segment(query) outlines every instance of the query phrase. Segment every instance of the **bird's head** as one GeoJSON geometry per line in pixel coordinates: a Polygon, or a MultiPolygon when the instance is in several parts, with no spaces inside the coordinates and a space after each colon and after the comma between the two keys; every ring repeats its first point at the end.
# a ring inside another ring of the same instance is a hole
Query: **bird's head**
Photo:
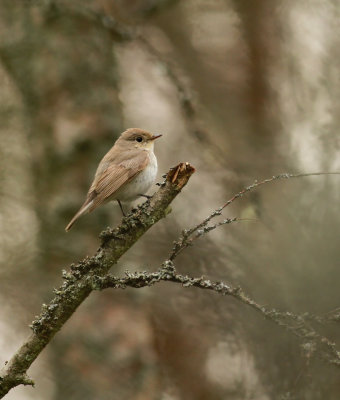
{"type": "Polygon", "coordinates": [[[137,128],[131,128],[123,132],[117,141],[117,144],[126,148],[129,147],[133,148],[150,149],[152,150],[154,145],[154,140],[162,136],[161,134],[157,135],[154,135],[148,131],[137,128]]]}

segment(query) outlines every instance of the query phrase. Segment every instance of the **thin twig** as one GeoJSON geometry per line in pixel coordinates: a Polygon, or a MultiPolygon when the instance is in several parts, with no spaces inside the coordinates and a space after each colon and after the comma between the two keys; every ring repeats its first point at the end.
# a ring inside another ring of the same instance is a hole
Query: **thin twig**
{"type": "Polygon", "coordinates": [[[264,180],[258,182],[257,180],[251,185],[245,188],[235,195],[224,204],[220,209],[222,210],[232,203],[233,202],[238,198],[242,197],[244,194],[253,190],[259,186],[278,180],[294,178],[306,177],[310,176],[329,175],[340,175],[340,172],[317,172],[313,173],[308,173],[294,174],[286,173],[280,174],[264,180]]]}
{"type": "Polygon", "coordinates": [[[159,270],[155,272],[138,272],[134,273],[126,272],[126,276],[122,278],[111,275],[107,275],[103,277],[95,276],[91,277],[93,290],[102,290],[107,288],[122,289],[129,287],[136,288],[140,288],[148,286],[153,286],[163,281],[180,284],[185,288],[189,288],[193,287],[206,290],[213,291],[221,295],[225,295],[230,296],[253,309],[277,325],[282,327],[293,334],[301,340],[302,344],[302,348],[307,356],[319,355],[323,359],[330,363],[340,367],[340,351],[337,350],[335,344],[325,337],[320,334],[308,323],[310,316],[308,313],[302,314],[295,314],[291,312],[282,312],[275,309],[271,309],[259,304],[248,296],[240,287],[235,287],[230,284],[221,281],[217,282],[213,282],[205,277],[193,277],[186,275],[178,274],[172,261],[168,260],[164,262],[159,270]]]}
{"type": "MultiPolygon", "coordinates": [[[[228,206],[236,200],[242,197],[247,193],[257,188],[262,185],[278,180],[296,178],[312,176],[327,175],[340,175],[340,172],[317,172],[313,173],[307,173],[295,174],[285,173],[273,176],[273,177],[265,179],[261,181],[256,181],[252,184],[246,187],[236,194],[231,198],[223,205],[215,210],[202,221],[196,225],[191,228],[183,230],[178,240],[173,243],[173,247],[171,252],[168,258],[173,261],[181,251],[191,245],[193,240],[201,235],[195,236],[197,237],[191,238],[194,233],[202,230],[206,230],[209,222],[216,217],[222,215],[222,211],[228,206]]],[[[228,222],[217,224],[212,228],[206,231],[207,232],[219,226],[236,221],[238,221],[241,219],[235,218],[224,220],[228,222]]]]}

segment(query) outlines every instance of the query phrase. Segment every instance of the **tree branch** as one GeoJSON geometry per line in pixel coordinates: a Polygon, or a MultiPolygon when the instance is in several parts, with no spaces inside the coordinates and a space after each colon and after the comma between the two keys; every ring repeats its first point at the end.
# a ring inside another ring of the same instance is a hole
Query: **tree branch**
{"type": "Polygon", "coordinates": [[[283,312],[275,309],[271,309],[259,304],[249,296],[238,286],[236,287],[228,283],[221,282],[213,282],[207,278],[203,277],[192,277],[187,275],[177,274],[172,260],[166,260],[158,271],[154,272],[140,272],[134,273],[126,272],[126,277],[118,277],[108,274],[105,277],[93,276],[92,281],[92,286],[93,290],[102,290],[107,288],[124,289],[128,287],[137,288],[142,288],[148,286],[152,286],[161,282],[170,282],[179,284],[186,288],[197,288],[211,291],[224,296],[230,296],[234,298],[238,301],[250,307],[270,321],[295,335],[301,342],[301,346],[307,358],[317,355],[324,360],[336,366],[340,367],[340,351],[337,350],[336,345],[327,338],[317,332],[309,322],[316,321],[321,324],[323,319],[306,313],[302,314],[297,314],[290,312],[283,312]]]}
{"type": "Polygon", "coordinates": [[[222,214],[222,210],[238,198],[261,185],[277,180],[318,175],[339,174],[339,172],[329,172],[305,174],[281,174],[262,181],[257,181],[240,191],[222,206],[214,211],[201,222],[189,229],[183,230],[180,237],[174,246],[168,260],[164,262],[160,270],[150,273],[127,273],[124,279],[107,274],[109,270],[130,247],[153,225],[170,212],[169,205],[185,185],[195,169],[187,163],[182,163],[169,171],[159,189],[152,197],[123,219],[121,225],[114,229],[109,228],[101,233],[102,243],[95,255],[70,266],[70,272],[63,271],[64,284],[55,293],[55,297],[48,305],[44,305],[41,315],[34,320],[31,326],[33,333],[0,372],[0,399],[12,388],[20,384],[35,385],[26,373],[31,364],[78,307],[93,290],[101,290],[109,287],[118,288],[151,286],[161,281],[167,281],[180,284],[184,287],[193,287],[213,291],[223,295],[229,295],[259,312],[266,318],[289,331],[301,339],[303,349],[308,357],[317,354],[330,363],[340,366],[340,353],[332,342],[320,334],[311,326],[310,322],[328,323],[339,319],[337,310],[327,317],[314,316],[307,313],[300,315],[289,312],[282,312],[259,305],[239,288],[222,282],[213,282],[203,277],[193,277],[177,274],[173,262],[179,253],[190,245],[196,239],[223,225],[240,220],[236,218],[226,219],[209,226],[212,219],[222,214]]]}
{"type": "Polygon", "coordinates": [[[297,174],[283,173],[261,181],[256,180],[250,185],[244,188],[227,201],[224,205],[216,209],[202,221],[190,228],[182,231],[178,240],[174,242],[171,254],[169,256],[169,260],[173,261],[177,256],[181,252],[187,247],[192,245],[194,240],[213,230],[222,225],[229,224],[237,221],[241,221],[243,219],[235,218],[228,218],[213,225],[208,225],[212,220],[218,216],[222,215],[222,211],[228,206],[236,200],[241,198],[247,193],[256,189],[260,186],[266,184],[276,181],[304,177],[326,175],[340,175],[340,172],[326,172],[304,173],[297,174]]]}
{"type": "Polygon", "coordinates": [[[150,200],[148,200],[122,220],[121,225],[114,229],[109,228],[101,233],[102,243],[94,256],[86,258],[77,264],[71,264],[69,272],[63,271],[64,282],[59,289],[54,291],[56,295],[48,305],[43,305],[42,313],[32,322],[31,326],[33,333],[0,372],[0,398],[4,397],[10,389],[21,384],[28,385],[34,385],[33,381],[26,375],[27,370],[45,347],[71,316],[77,308],[87,297],[93,289],[93,277],[104,277],[109,270],[130,247],[151,227],[170,212],[169,206],[172,201],[186,184],[195,170],[189,163],[182,163],[169,171],[164,182],[150,200]]]}

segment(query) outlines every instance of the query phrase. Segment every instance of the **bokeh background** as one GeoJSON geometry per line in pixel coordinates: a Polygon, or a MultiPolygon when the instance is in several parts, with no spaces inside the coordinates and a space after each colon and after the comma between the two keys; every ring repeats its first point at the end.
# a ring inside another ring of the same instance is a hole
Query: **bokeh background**
{"type": "MultiPolygon", "coordinates": [[[[149,231],[123,258],[113,272],[121,275],[126,270],[156,270],[165,258],[182,229],[194,225],[250,182],[284,172],[340,171],[340,24],[340,2],[336,0],[85,0],[0,0],[0,346],[2,363],[9,358],[29,333],[28,325],[52,295],[52,289],[61,283],[61,269],[97,250],[99,231],[120,222],[119,206],[110,203],[80,220],[67,235],[63,229],[82,202],[99,161],[124,129],[137,126],[164,135],[155,145],[159,163],[159,179],[172,166],[187,160],[198,169],[181,195],[173,202],[173,212],[149,231]]],[[[232,299],[193,289],[184,289],[171,284],[161,284],[153,288],[102,291],[91,295],[29,370],[37,388],[17,387],[7,395],[7,399],[194,400],[340,399],[340,369],[318,359],[305,357],[298,339],[232,299]]],[[[270,307],[297,312],[309,312],[322,315],[340,306],[340,251],[340,176],[320,176],[273,183],[262,187],[226,208],[224,216],[257,219],[221,227],[181,254],[175,263],[179,272],[238,284],[257,301],[270,307]]],[[[324,334],[340,346],[340,326],[322,327],[324,334]]]]}

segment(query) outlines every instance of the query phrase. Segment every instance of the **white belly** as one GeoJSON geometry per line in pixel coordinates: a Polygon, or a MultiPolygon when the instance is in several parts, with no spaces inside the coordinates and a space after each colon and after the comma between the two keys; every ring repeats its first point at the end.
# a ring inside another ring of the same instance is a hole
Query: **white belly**
{"type": "Polygon", "coordinates": [[[149,152],[150,161],[147,167],[141,172],[132,180],[124,187],[118,191],[114,197],[114,199],[118,199],[122,201],[133,201],[141,195],[147,192],[154,182],[156,177],[157,171],[157,160],[153,152],[149,152]]]}

